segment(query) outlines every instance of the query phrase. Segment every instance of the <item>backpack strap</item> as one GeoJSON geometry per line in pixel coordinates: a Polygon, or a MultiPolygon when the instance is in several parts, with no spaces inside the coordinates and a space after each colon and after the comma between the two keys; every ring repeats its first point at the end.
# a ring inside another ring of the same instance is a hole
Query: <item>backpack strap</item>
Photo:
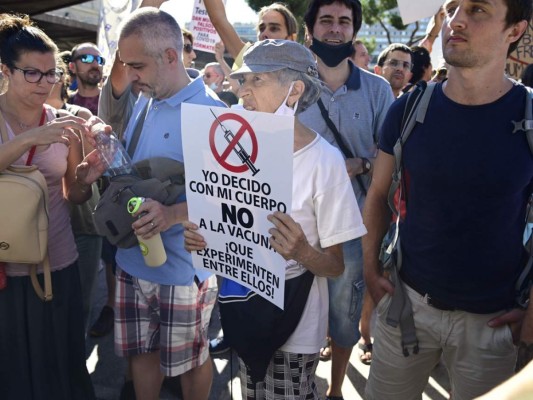
{"type": "Polygon", "coordinates": [[[525,107],[525,116],[523,120],[517,122],[511,121],[514,126],[513,133],[523,131],[525,131],[530,149],[533,154],[533,103],[532,105],[533,97],[533,89],[529,87],[524,86],[528,93],[528,96],[526,96],[525,107]]]}
{"type": "MultiPolygon", "coordinates": [[[[525,222],[526,223],[524,235],[524,245],[528,254],[528,260],[526,266],[522,271],[515,285],[516,301],[518,305],[524,308],[528,306],[529,298],[529,294],[533,282],[532,278],[533,266],[533,234],[530,232],[533,227],[533,193],[530,193],[525,222]]],[[[518,122],[512,121],[514,125],[513,133],[521,131],[525,131],[531,152],[533,153],[533,89],[529,87],[525,86],[528,93],[526,97],[524,119],[518,122]]]]}
{"type": "Polygon", "coordinates": [[[394,201],[394,196],[400,185],[402,176],[402,166],[403,146],[410,135],[416,123],[423,123],[425,118],[430,99],[437,83],[431,83],[427,86],[426,82],[417,83],[415,90],[408,95],[401,126],[401,133],[393,149],[395,160],[395,168],[393,173],[391,186],[389,190],[388,199],[389,206],[394,213],[398,216],[400,211],[394,201]]]}
{"type": "Polygon", "coordinates": [[[52,288],[51,271],[50,263],[48,253],[47,253],[43,262],[43,268],[44,290],[41,286],[37,277],[37,265],[33,264],[30,268],[30,277],[32,285],[36,293],[41,300],[45,301],[51,301],[53,298],[52,288]]]}
{"type": "Polygon", "coordinates": [[[423,123],[433,91],[436,83],[427,84],[423,82],[416,85],[415,90],[408,95],[401,126],[401,133],[394,147],[395,167],[388,197],[390,207],[396,215],[396,219],[394,236],[387,250],[390,255],[389,262],[383,267],[390,271],[390,276],[395,289],[386,318],[387,324],[394,327],[400,326],[402,351],[405,357],[409,356],[409,347],[412,346],[412,353],[417,354],[419,350],[411,302],[404,289],[399,274],[402,263],[402,258],[399,234],[400,210],[403,189],[400,185],[402,181],[402,152],[403,146],[411,133],[416,123],[423,123]],[[400,187],[399,197],[395,204],[394,195],[400,187]]]}

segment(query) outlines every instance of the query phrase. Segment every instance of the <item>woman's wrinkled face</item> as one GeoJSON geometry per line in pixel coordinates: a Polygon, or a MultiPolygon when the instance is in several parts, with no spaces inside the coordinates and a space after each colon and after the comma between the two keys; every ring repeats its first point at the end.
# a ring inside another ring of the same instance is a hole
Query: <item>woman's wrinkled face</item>
{"type": "Polygon", "coordinates": [[[238,93],[243,102],[243,106],[246,110],[273,113],[277,110],[286,97],[289,89],[289,87],[281,84],[277,74],[272,73],[249,73],[243,74],[239,80],[241,85],[238,93]]]}

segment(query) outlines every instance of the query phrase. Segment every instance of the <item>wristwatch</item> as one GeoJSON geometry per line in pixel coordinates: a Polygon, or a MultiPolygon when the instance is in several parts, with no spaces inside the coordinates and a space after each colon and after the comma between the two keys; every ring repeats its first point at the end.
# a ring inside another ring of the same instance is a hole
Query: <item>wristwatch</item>
{"type": "Polygon", "coordinates": [[[362,174],[364,175],[370,172],[372,164],[371,163],[367,158],[361,158],[362,160],[362,174]]]}

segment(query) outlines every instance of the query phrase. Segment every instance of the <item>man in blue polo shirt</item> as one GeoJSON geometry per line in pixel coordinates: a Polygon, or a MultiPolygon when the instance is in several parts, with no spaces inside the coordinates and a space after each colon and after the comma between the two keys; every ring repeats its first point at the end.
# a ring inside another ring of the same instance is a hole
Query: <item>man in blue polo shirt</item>
{"type": "MultiPolygon", "coordinates": [[[[193,268],[190,254],[183,248],[183,229],[181,223],[188,216],[184,197],[176,204],[169,206],[147,199],[140,208],[133,226],[136,234],[146,239],[161,233],[168,259],[162,266],[155,268],[146,266],[139,248],[119,249],[117,253],[117,289],[115,339],[115,349],[118,355],[131,356],[131,369],[137,398],[158,398],[163,377],[180,375],[184,399],[207,399],[212,381],[212,365],[208,351],[207,328],[216,297],[216,278],[193,268]]],[[[201,78],[191,81],[182,62],[183,38],[181,30],[173,17],[153,7],[144,7],[132,13],[124,24],[119,37],[119,57],[124,64],[131,79],[147,97],[140,96],[124,135],[128,145],[131,140],[134,128],[142,117],[142,129],[133,161],[154,157],[166,157],[183,162],[181,135],[181,103],[189,103],[219,106],[225,105],[209,95],[201,78]]]]}
{"type": "MultiPolygon", "coordinates": [[[[394,99],[388,82],[382,78],[356,67],[349,59],[353,51],[352,43],[362,23],[362,10],[359,0],[312,0],[304,17],[308,36],[312,43],[310,48],[317,57],[319,77],[325,84],[320,100],[327,118],[322,113],[320,104],[315,104],[300,115],[300,121],[317,132],[333,145],[341,149],[345,147],[349,151],[343,151],[347,169],[360,209],[363,209],[367,189],[370,183],[373,162],[376,152],[376,143],[378,130],[384,120],[387,110],[394,99]],[[336,139],[332,128],[339,132],[340,140],[336,139]]],[[[331,381],[327,393],[328,399],[342,399],[341,389],[352,349],[360,338],[359,325],[364,289],[361,238],[346,242],[343,246],[345,270],[340,277],[328,279],[329,299],[329,320],[328,324],[332,357],[331,381]]]]}

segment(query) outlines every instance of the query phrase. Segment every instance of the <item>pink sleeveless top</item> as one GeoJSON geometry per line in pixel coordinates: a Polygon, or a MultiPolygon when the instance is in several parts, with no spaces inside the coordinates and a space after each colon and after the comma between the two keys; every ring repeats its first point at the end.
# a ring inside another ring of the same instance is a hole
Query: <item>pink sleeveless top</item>
{"type": "MultiPolygon", "coordinates": [[[[72,264],[78,257],[70,222],[68,203],[63,194],[62,180],[67,168],[68,147],[61,143],[50,144],[44,151],[36,151],[32,163],[38,166],[40,171],[44,176],[48,185],[49,199],[49,219],[48,242],[48,252],[52,271],[62,269],[72,264]]],[[[22,276],[29,275],[29,266],[25,264],[18,264],[8,263],[6,268],[7,276],[22,276]]],[[[47,106],[47,121],[55,120],[55,111],[47,106]]],[[[28,154],[27,152],[12,164],[25,165],[28,154]]],[[[12,128],[6,123],[10,139],[14,137],[12,128]]],[[[38,268],[38,272],[42,272],[41,264],[38,268]]]]}

